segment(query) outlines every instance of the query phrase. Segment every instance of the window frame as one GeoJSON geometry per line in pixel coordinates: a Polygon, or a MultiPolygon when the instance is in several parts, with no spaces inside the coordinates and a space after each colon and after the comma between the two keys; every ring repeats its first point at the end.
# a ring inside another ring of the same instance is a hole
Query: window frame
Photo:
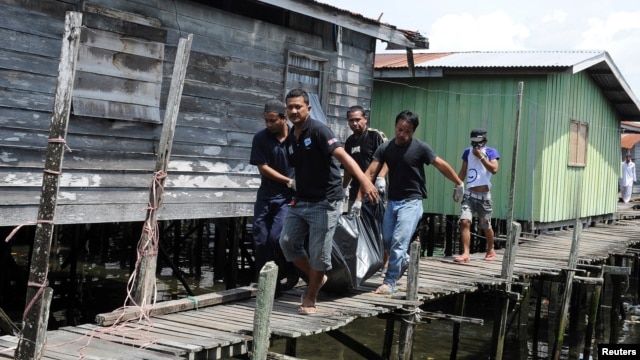
{"type": "Polygon", "coordinates": [[[571,119],[569,131],[569,143],[568,166],[575,167],[585,167],[587,163],[588,147],[589,123],[580,121],[575,119],[571,119]]]}

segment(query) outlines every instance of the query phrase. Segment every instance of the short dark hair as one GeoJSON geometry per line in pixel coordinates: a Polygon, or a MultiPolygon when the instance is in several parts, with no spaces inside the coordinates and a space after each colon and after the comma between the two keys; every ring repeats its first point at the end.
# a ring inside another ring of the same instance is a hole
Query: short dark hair
{"type": "Polygon", "coordinates": [[[417,114],[415,114],[409,110],[403,110],[403,111],[399,113],[396,117],[395,124],[397,125],[399,121],[403,120],[411,124],[413,128],[413,131],[415,131],[419,124],[419,118],[417,114]]]}
{"type": "Polygon", "coordinates": [[[351,113],[355,112],[359,112],[358,111],[362,113],[364,117],[368,119],[368,113],[362,106],[358,105],[356,105],[349,107],[349,109],[347,111],[347,118],[351,113]]]}
{"type": "Polygon", "coordinates": [[[307,92],[303,89],[299,88],[291,90],[287,95],[286,94],[285,101],[290,98],[301,97],[303,97],[305,104],[309,105],[309,96],[307,92]]]}

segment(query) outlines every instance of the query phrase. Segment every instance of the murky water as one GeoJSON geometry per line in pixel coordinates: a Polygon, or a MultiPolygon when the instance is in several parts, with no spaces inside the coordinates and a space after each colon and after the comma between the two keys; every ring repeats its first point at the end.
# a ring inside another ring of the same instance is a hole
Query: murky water
{"type": "MultiPolygon", "coordinates": [[[[122,250],[112,241],[108,256],[100,256],[101,260],[89,252],[83,252],[79,259],[77,267],[77,284],[72,286],[69,282],[69,266],[65,262],[69,253],[64,244],[59,244],[52,257],[50,280],[54,290],[50,328],[92,322],[96,314],[110,311],[123,305],[129,270],[128,261],[122,259],[122,250]]],[[[489,359],[492,351],[491,347],[493,327],[493,301],[486,298],[475,297],[468,301],[465,316],[484,320],[483,325],[468,323],[461,324],[457,355],[457,359],[489,359]]],[[[413,359],[449,359],[452,351],[454,323],[445,321],[435,320],[421,322],[416,329],[413,351],[413,359]]],[[[297,340],[297,357],[310,359],[362,359],[359,355],[328,335],[321,334],[297,340]]],[[[340,330],[377,353],[381,353],[385,331],[386,321],[375,317],[357,320],[340,330]]],[[[213,261],[211,251],[213,243],[204,244],[202,275],[198,277],[193,276],[193,269],[187,266],[181,268],[189,287],[196,295],[225,289],[225,284],[215,279],[211,265],[213,261]]],[[[187,297],[187,291],[173,275],[170,267],[162,267],[158,275],[158,301],[187,297]]],[[[619,343],[640,344],[640,306],[638,316],[627,313],[627,321],[621,322],[619,343]]],[[[16,264],[26,272],[28,248],[25,244],[13,244],[12,254],[16,264]]],[[[19,313],[25,301],[16,295],[13,302],[5,299],[7,303],[14,304],[16,308],[3,308],[15,321],[19,321],[19,313]]],[[[517,350],[514,339],[508,337],[505,350],[505,359],[516,359],[517,350]]],[[[451,313],[450,304],[437,302],[429,305],[428,311],[440,311],[451,313]]],[[[285,340],[274,340],[270,351],[285,353],[285,340]]],[[[250,271],[244,268],[241,272],[241,285],[250,283],[253,279],[250,271]]],[[[392,359],[396,355],[400,324],[396,321],[392,359]]],[[[547,358],[545,344],[541,343],[537,353],[541,358],[547,358]]],[[[20,292],[14,280],[9,290],[20,292]]],[[[637,303],[637,299],[632,299],[630,305],[637,303]]],[[[637,284],[637,278],[630,285],[637,284]]],[[[567,359],[566,350],[563,359],[567,359]]],[[[628,293],[633,293],[631,286],[628,293]]],[[[530,355],[528,359],[536,359],[530,355]]]]}

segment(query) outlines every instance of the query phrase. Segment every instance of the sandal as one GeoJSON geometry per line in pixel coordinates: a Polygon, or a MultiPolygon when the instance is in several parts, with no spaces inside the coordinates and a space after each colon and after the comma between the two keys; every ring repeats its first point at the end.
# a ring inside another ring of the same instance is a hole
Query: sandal
{"type": "Polygon", "coordinates": [[[457,263],[468,263],[470,261],[470,257],[468,256],[459,256],[455,258],[454,259],[453,261],[457,263]]]}
{"type": "Polygon", "coordinates": [[[486,253],[484,260],[488,261],[492,261],[495,260],[496,256],[496,252],[493,250],[489,252],[486,253]]]}
{"type": "Polygon", "coordinates": [[[397,291],[396,287],[388,284],[381,284],[374,292],[375,294],[390,295],[397,292],[397,291]]]}

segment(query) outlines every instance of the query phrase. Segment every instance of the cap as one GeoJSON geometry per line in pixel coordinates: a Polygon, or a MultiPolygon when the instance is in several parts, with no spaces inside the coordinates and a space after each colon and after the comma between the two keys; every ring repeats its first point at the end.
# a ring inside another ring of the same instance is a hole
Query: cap
{"type": "Polygon", "coordinates": [[[486,135],[487,131],[484,129],[474,129],[473,131],[472,129],[470,136],[470,140],[474,142],[480,142],[486,140],[486,135]]]}
{"type": "Polygon", "coordinates": [[[271,112],[275,112],[281,115],[285,115],[286,113],[286,108],[285,104],[281,101],[277,99],[270,99],[272,100],[268,100],[265,104],[264,111],[266,113],[271,112]]]}

